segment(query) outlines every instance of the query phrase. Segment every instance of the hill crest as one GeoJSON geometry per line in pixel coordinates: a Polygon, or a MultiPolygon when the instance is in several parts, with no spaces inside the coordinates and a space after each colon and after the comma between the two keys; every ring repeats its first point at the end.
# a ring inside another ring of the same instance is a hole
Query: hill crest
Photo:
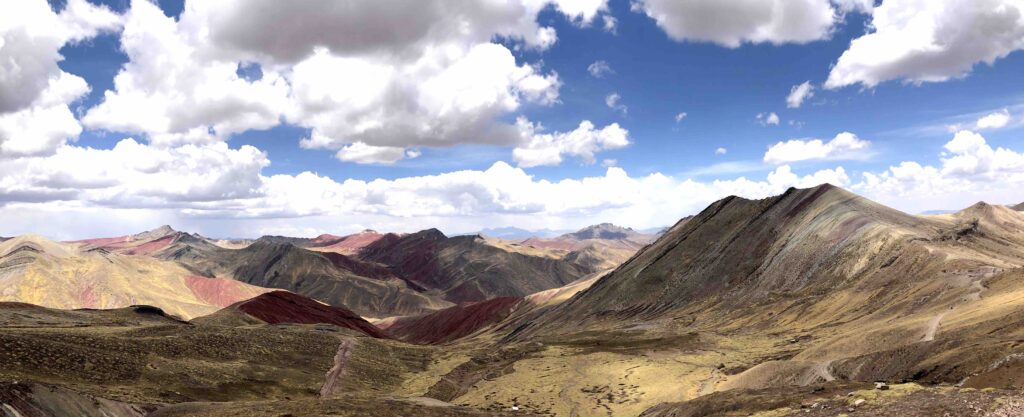
{"type": "Polygon", "coordinates": [[[657,240],[589,288],[553,310],[539,321],[557,322],[605,317],[611,318],[656,317],[669,311],[713,305],[727,310],[742,308],[766,299],[773,294],[795,293],[808,288],[828,288],[890,261],[873,256],[859,256],[870,247],[872,254],[882,248],[895,247],[909,235],[925,236],[936,232],[941,224],[894,210],[837,187],[827,184],[807,189],[790,189],[780,195],[758,200],[730,196],[714,202],[693,218],[680,221],[657,240]]]}
{"type": "Polygon", "coordinates": [[[288,291],[271,291],[247,300],[241,301],[229,306],[225,310],[241,312],[268,324],[331,324],[358,331],[374,338],[390,338],[387,334],[371,324],[357,314],[344,307],[328,305],[288,291]]]}

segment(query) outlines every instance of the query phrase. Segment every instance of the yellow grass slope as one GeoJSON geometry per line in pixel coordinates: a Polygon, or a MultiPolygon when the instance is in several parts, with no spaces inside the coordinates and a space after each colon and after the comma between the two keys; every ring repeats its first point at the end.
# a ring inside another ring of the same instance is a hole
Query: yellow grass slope
{"type": "Polygon", "coordinates": [[[38,236],[25,235],[0,243],[0,301],[28,303],[52,308],[69,309],[87,308],[104,309],[125,307],[131,305],[153,305],[185,320],[212,313],[235,302],[254,297],[270,290],[235,281],[196,277],[178,264],[145,256],[120,255],[101,250],[81,250],[80,245],[57,243],[38,236]]]}

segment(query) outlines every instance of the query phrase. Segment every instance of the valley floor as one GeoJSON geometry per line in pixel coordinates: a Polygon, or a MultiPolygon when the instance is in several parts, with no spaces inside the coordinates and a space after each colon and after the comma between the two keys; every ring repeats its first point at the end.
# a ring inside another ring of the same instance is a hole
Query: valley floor
{"type": "Polygon", "coordinates": [[[758,416],[1023,415],[1024,357],[1020,311],[1021,270],[998,274],[983,272],[985,293],[973,298],[974,280],[965,281],[956,304],[935,323],[931,309],[889,324],[900,329],[904,322],[916,329],[886,352],[883,339],[850,342],[850,333],[872,334],[872,330],[852,324],[809,328],[795,325],[767,330],[756,326],[704,324],[695,316],[509,342],[498,333],[485,331],[472,338],[439,346],[424,346],[368,337],[354,331],[327,325],[293,325],[189,323],[140,307],[100,311],[64,311],[7,303],[0,308],[0,417],[65,416],[245,416],[258,415],[407,416],[537,415],[542,416],[655,416],[754,415],[758,416]],[[875,352],[861,355],[840,352],[842,345],[875,352]],[[893,385],[887,391],[873,389],[875,377],[893,385]]]}

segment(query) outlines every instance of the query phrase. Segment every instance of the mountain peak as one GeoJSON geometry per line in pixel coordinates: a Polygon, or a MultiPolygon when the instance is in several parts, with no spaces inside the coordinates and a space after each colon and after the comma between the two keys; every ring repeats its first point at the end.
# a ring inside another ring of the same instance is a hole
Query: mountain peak
{"type": "Polygon", "coordinates": [[[244,249],[252,251],[273,250],[280,250],[285,251],[299,248],[291,242],[284,240],[269,238],[265,236],[256,240],[244,249]]]}
{"type": "Polygon", "coordinates": [[[136,234],[130,237],[133,240],[154,240],[177,233],[177,231],[168,225],[163,225],[159,227],[148,231],[147,231],[136,234]]]}
{"type": "MultiPolygon", "coordinates": [[[[622,264],[592,286],[537,320],[540,327],[561,328],[578,328],[578,322],[566,327],[567,320],[585,318],[600,321],[605,317],[632,318],[655,311],[660,315],[667,311],[695,307],[711,298],[721,300],[719,307],[727,310],[747,308],[771,294],[794,293],[811,288],[817,291],[837,285],[863,258],[847,256],[847,249],[864,247],[880,236],[896,241],[908,232],[927,236],[931,229],[922,225],[922,220],[879,204],[832,185],[800,189],[793,188],[780,195],[758,200],[728,197],[714,203],[691,219],[678,223],[658,239],[622,264]]],[[[888,273],[884,259],[868,258],[880,277],[888,273]]]]}
{"type": "Polygon", "coordinates": [[[983,202],[979,202],[954,214],[954,217],[963,222],[980,221],[990,226],[1001,228],[1008,228],[1012,230],[1020,230],[1024,225],[1024,217],[1019,210],[1013,207],[998,205],[994,205],[983,202]]]}
{"type": "Polygon", "coordinates": [[[309,241],[309,245],[314,246],[325,246],[333,244],[344,239],[344,237],[339,236],[331,234],[324,233],[314,238],[309,241]]]}
{"type": "Polygon", "coordinates": [[[987,217],[996,211],[996,207],[983,201],[980,201],[972,205],[957,212],[956,215],[960,217],[987,217]]]}
{"type": "Polygon", "coordinates": [[[424,239],[433,240],[442,240],[448,238],[445,234],[439,230],[435,228],[430,228],[412,234],[410,237],[420,238],[424,239]]]}
{"type": "Polygon", "coordinates": [[[773,197],[774,201],[781,202],[788,202],[791,207],[787,215],[794,216],[806,210],[846,199],[850,201],[873,204],[873,202],[846,190],[828,183],[824,183],[813,187],[805,188],[789,188],[786,192],[779,196],[773,197]]]}
{"type": "Polygon", "coordinates": [[[589,226],[572,233],[565,236],[580,240],[591,239],[605,239],[610,240],[625,239],[638,234],[634,229],[619,226],[609,223],[602,223],[595,225],[589,226]]]}
{"type": "Polygon", "coordinates": [[[150,231],[150,233],[158,233],[169,234],[175,232],[175,228],[174,230],[170,225],[165,224],[157,228],[150,231]]]}
{"type": "Polygon", "coordinates": [[[809,187],[808,189],[816,190],[820,189],[826,191],[836,189],[842,190],[842,188],[826,182],[813,187],[809,187]]]}
{"type": "Polygon", "coordinates": [[[62,257],[70,256],[71,252],[64,246],[58,243],[36,234],[26,234],[14,237],[8,238],[0,243],[0,257],[6,256],[24,250],[40,253],[45,253],[53,256],[62,257]]]}
{"type": "Polygon", "coordinates": [[[785,192],[780,195],[784,196],[796,192],[815,192],[822,193],[827,192],[833,190],[843,190],[842,188],[834,185],[830,183],[822,183],[815,186],[804,188],[793,187],[789,187],[785,192]]]}

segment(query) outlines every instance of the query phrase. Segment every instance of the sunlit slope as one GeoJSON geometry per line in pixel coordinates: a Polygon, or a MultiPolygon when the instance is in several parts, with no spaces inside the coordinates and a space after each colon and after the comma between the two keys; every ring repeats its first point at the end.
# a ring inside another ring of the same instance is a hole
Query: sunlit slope
{"type": "Polygon", "coordinates": [[[1021,389],[1022,382],[1012,376],[1024,371],[1024,268],[1024,213],[982,203],[948,216],[916,217],[883,206],[841,189],[826,185],[756,201],[732,197],[716,202],[697,216],[670,229],[663,237],[584,291],[530,319],[516,322],[497,335],[508,347],[540,342],[544,348],[514,361],[514,372],[474,383],[454,401],[476,405],[519,398],[528,410],[551,409],[558,415],[634,415],[662,402],[682,402],[720,391],[814,385],[828,382],[917,381],[921,383],[1021,389]]]}
{"type": "Polygon", "coordinates": [[[339,238],[318,246],[307,246],[308,249],[320,252],[333,252],[345,255],[357,255],[362,249],[383,237],[385,235],[372,230],[364,230],[364,231],[339,238]]]}
{"type": "Polygon", "coordinates": [[[593,322],[595,326],[697,314],[733,327],[780,321],[778,307],[798,308],[802,325],[820,325],[835,320],[863,317],[864,312],[904,315],[925,312],[929,306],[905,302],[919,291],[939,290],[945,282],[967,274],[966,270],[985,269],[1001,270],[1024,265],[1024,248],[1019,245],[1024,234],[1024,215],[1000,206],[978,205],[952,216],[930,218],[912,216],[883,206],[833,186],[825,185],[810,189],[792,190],[781,196],[755,201],[732,197],[718,201],[695,218],[673,228],[637,256],[546,317],[545,323],[537,327],[548,333],[558,333],[561,322],[593,322]]]}
{"type": "Polygon", "coordinates": [[[419,313],[451,305],[432,296],[411,289],[401,280],[389,273],[384,267],[363,262],[342,252],[355,251],[382,235],[370,231],[342,237],[326,234],[313,238],[300,238],[280,236],[265,236],[253,241],[244,240],[238,241],[212,240],[197,234],[177,231],[169,226],[163,226],[153,230],[126,236],[92,239],[70,242],[86,250],[101,250],[114,253],[145,256],[178,263],[197,276],[233,280],[271,289],[283,289],[302,294],[323,302],[347,306],[361,314],[371,316],[419,313]],[[313,252],[314,249],[323,249],[321,253],[313,252]]]}
{"type": "Polygon", "coordinates": [[[120,255],[103,249],[81,250],[80,245],[56,243],[37,236],[20,236],[0,244],[0,301],[24,302],[47,307],[64,309],[87,308],[116,308],[141,304],[157,306],[169,313],[185,319],[208,314],[238,301],[254,297],[270,290],[231,280],[197,277],[178,264],[145,256],[120,255]]]}

